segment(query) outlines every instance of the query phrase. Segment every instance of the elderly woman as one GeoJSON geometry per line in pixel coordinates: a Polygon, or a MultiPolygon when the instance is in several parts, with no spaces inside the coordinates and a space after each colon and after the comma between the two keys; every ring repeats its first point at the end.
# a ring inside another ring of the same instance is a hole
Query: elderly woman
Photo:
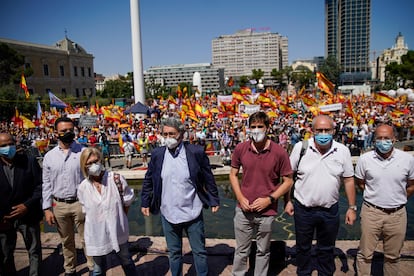
{"type": "Polygon", "coordinates": [[[121,176],[112,172],[106,172],[102,162],[102,154],[97,148],[89,147],[82,152],[80,159],[80,166],[85,178],[79,186],[77,195],[85,213],[85,226],[84,235],[87,254],[93,257],[95,263],[93,275],[106,275],[106,256],[114,251],[121,261],[122,267],[126,276],[135,275],[135,266],[129,253],[128,246],[129,227],[128,220],[125,210],[133,201],[135,197],[133,189],[128,186],[126,180],[121,176]]]}

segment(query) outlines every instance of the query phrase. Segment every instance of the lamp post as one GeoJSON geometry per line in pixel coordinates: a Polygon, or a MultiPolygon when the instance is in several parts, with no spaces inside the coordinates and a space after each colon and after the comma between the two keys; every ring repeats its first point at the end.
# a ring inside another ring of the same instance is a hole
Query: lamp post
{"type": "Polygon", "coordinates": [[[92,89],[87,89],[88,102],[88,106],[90,109],[91,105],[91,98],[93,94],[93,93],[92,89]]]}

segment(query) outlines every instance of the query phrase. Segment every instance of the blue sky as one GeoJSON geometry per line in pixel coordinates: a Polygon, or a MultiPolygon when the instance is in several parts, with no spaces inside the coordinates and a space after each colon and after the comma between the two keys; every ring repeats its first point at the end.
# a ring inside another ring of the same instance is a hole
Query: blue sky
{"type": "MultiPolygon", "coordinates": [[[[152,66],[163,65],[211,62],[211,39],[224,34],[232,34],[241,29],[254,28],[259,31],[264,28],[289,38],[289,62],[299,59],[309,59],[315,56],[323,56],[325,51],[324,30],[324,0],[169,0],[140,0],[142,51],[144,70],[152,66]]],[[[130,0],[72,0],[68,1],[50,0],[0,0],[0,37],[47,45],[51,45],[64,38],[66,29],[69,38],[84,47],[86,51],[94,55],[95,72],[106,75],[123,74],[132,71],[130,0]]],[[[414,37],[413,20],[414,0],[397,0],[391,1],[371,0],[371,52],[377,56],[385,49],[393,46],[398,32],[402,33],[410,49],[414,49],[414,37]]]]}

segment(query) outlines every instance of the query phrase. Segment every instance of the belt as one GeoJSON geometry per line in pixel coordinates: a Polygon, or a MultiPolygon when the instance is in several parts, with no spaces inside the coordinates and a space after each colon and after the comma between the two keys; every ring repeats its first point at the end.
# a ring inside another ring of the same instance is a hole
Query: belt
{"type": "Polygon", "coordinates": [[[395,212],[403,208],[404,206],[405,208],[405,204],[403,204],[397,207],[391,208],[386,208],[380,207],[371,203],[367,201],[364,201],[364,202],[366,205],[382,211],[388,214],[390,214],[395,212]]]}
{"type": "Polygon", "coordinates": [[[69,203],[68,204],[74,203],[78,201],[78,198],[76,197],[62,198],[58,198],[54,196],[53,199],[59,202],[69,203]]]}
{"type": "Polygon", "coordinates": [[[334,204],[330,207],[317,206],[309,207],[304,205],[298,201],[296,198],[294,199],[297,204],[302,208],[307,210],[308,211],[330,211],[332,207],[334,207],[336,203],[334,204]]]}

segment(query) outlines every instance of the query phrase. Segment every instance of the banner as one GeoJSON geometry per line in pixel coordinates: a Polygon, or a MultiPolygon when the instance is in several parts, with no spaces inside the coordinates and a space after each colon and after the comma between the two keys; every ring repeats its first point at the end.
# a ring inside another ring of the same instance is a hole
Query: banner
{"type": "Polygon", "coordinates": [[[323,112],[333,111],[337,111],[342,109],[342,104],[340,103],[335,103],[337,104],[333,104],[323,105],[319,106],[319,110],[323,112]]]}

